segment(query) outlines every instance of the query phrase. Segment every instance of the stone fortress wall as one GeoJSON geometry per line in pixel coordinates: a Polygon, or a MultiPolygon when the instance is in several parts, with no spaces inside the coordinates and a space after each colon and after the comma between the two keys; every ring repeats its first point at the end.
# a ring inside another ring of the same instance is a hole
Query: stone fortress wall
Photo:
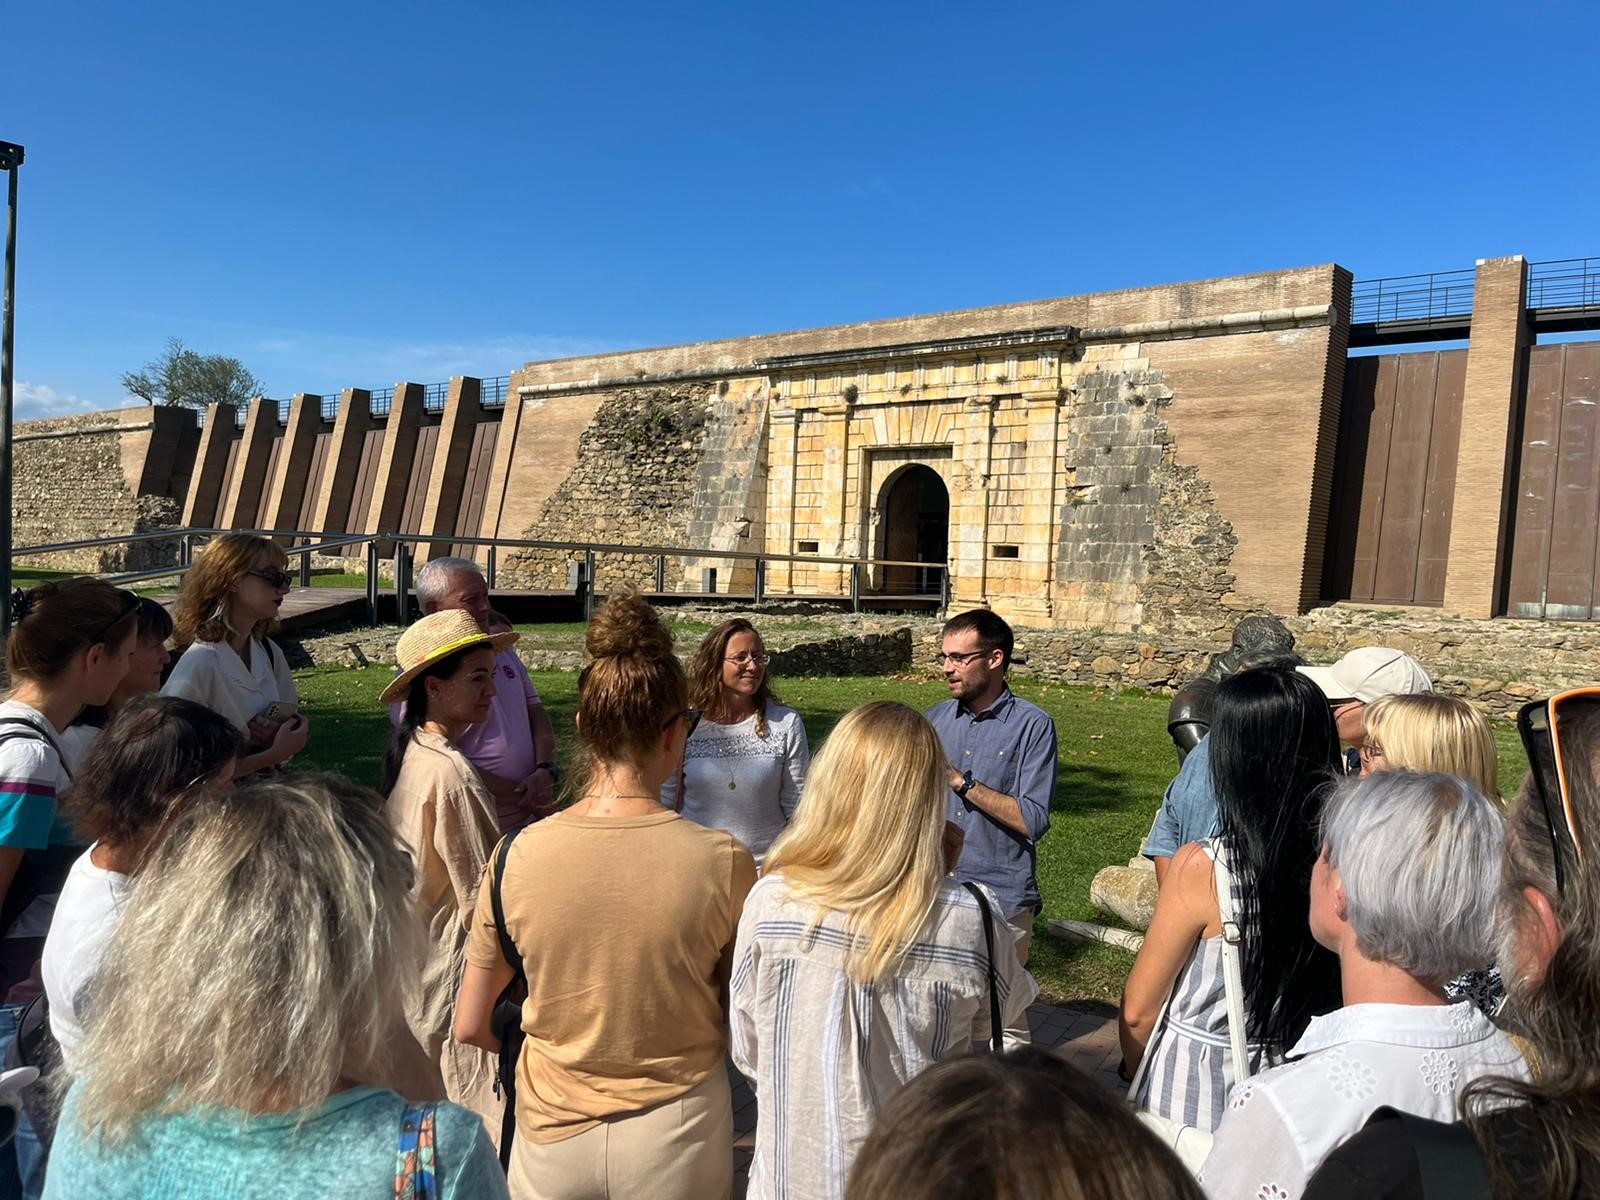
{"type": "MultiPolygon", "coordinates": [[[[845,594],[851,573],[828,557],[910,558],[897,531],[896,488],[917,469],[948,497],[947,557],[953,606],[986,605],[1062,647],[1054,662],[1081,660],[1090,676],[1160,687],[1183,665],[1171,655],[1213,649],[1243,612],[1305,613],[1329,597],[1324,555],[1338,511],[1335,492],[1350,333],[1351,277],[1341,267],[1325,266],[523,365],[493,403],[475,378],[452,379],[446,394],[403,382],[383,405],[363,391],[252,403],[243,420],[219,407],[197,427],[193,414],[145,408],[64,420],[78,433],[61,439],[56,422],[19,427],[18,477],[32,482],[18,544],[172,523],[348,532],[403,530],[425,534],[684,546],[798,557],[766,564],[767,594],[845,594]],[[1127,640],[1132,652],[1080,653],[1094,637],[1127,640]],[[51,480],[83,480],[79,496],[53,497],[51,480]]],[[[1454,458],[1440,478],[1505,477],[1518,372],[1506,368],[1529,343],[1520,314],[1527,274],[1519,258],[1479,264],[1479,309],[1467,358],[1462,438],[1434,449],[1454,458]]],[[[1495,617],[1492,580],[1505,558],[1508,526],[1473,515],[1450,526],[1443,604],[1422,616],[1495,617]]],[[[498,554],[500,586],[566,588],[573,553],[503,549],[498,554]]],[[[751,591],[751,562],[669,559],[664,587],[696,591],[706,567],[716,567],[718,590],[751,591]]],[[[598,585],[656,585],[654,555],[602,554],[598,585]]],[[[893,567],[864,571],[865,590],[897,589],[893,567]]],[[[485,551],[444,540],[418,548],[418,556],[485,551]]],[[[132,560],[114,555],[60,565],[108,568],[132,560]]],[[[1474,515],[1485,503],[1476,486],[1456,509],[1474,515]]]]}

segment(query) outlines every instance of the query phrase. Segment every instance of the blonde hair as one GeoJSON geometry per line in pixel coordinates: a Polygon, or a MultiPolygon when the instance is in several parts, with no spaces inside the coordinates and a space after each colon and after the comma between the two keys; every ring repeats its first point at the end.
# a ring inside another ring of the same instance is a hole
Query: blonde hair
{"type": "Polygon", "coordinates": [[[848,712],[828,738],[810,768],[804,797],[794,818],[766,856],[764,874],[781,874],[795,896],[818,907],[812,928],[830,911],[844,914],[853,943],[847,958],[847,972],[856,983],[879,979],[898,963],[931,914],[945,871],[942,843],[947,785],[947,758],[936,731],[922,714],[899,702],[873,701],[848,712]]]}
{"type": "Polygon", "coordinates": [[[285,777],[196,800],[179,813],[143,868],[96,981],[95,1001],[83,1050],[81,1121],[85,1132],[116,1141],[133,1136],[145,1117],[212,1106],[249,1111],[312,1109],[337,1090],[340,1077],[381,1078],[391,1063],[400,997],[415,983],[421,934],[408,900],[411,868],[376,794],[334,774],[285,777]]]}
{"type": "MultiPolygon", "coordinates": [[[[286,570],[288,561],[285,551],[270,539],[243,533],[229,533],[217,537],[203,548],[182,580],[174,612],[174,641],[180,647],[186,647],[196,641],[215,642],[242,631],[234,630],[228,622],[229,603],[238,584],[250,571],[271,568],[286,570]]],[[[252,637],[263,638],[274,623],[269,619],[257,622],[249,632],[252,637]]]]}
{"type": "Polygon", "coordinates": [[[1432,693],[1384,696],[1368,705],[1364,712],[1365,735],[1368,742],[1376,741],[1382,748],[1384,766],[1417,772],[1454,775],[1472,782],[1484,795],[1499,802],[1497,751],[1491,725],[1486,717],[1464,699],[1432,693]]]}

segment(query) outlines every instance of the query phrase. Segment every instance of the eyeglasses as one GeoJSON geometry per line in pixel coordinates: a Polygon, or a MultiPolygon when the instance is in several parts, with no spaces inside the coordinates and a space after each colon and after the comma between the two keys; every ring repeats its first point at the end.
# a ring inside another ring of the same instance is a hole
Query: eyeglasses
{"type": "Polygon", "coordinates": [[[763,667],[767,666],[771,656],[767,653],[754,654],[750,652],[741,652],[743,653],[725,657],[724,661],[740,667],[753,663],[758,666],[763,667]]]}
{"type": "Polygon", "coordinates": [[[947,662],[958,666],[964,665],[971,660],[985,656],[991,652],[982,650],[972,652],[956,653],[942,652],[935,655],[935,661],[937,665],[942,666],[947,662]]]}
{"type": "Polygon", "coordinates": [[[661,728],[663,732],[676,720],[683,719],[685,723],[685,740],[692,736],[702,717],[702,711],[695,708],[687,708],[664,723],[661,728]]]}
{"type": "Polygon", "coordinates": [[[1385,759],[1385,753],[1381,745],[1369,739],[1360,748],[1359,753],[1361,760],[1365,763],[1371,764],[1375,760],[1385,759]]]}
{"type": "MultiPolygon", "coordinates": [[[[1567,773],[1566,757],[1561,744],[1561,728],[1579,713],[1600,706],[1600,688],[1585,688],[1564,692],[1543,701],[1535,701],[1523,707],[1518,714],[1518,729],[1530,762],[1535,790],[1539,796],[1551,840],[1558,892],[1564,892],[1565,878],[1560,833],[1563,829],[1571,842],[1576,863],[1583,864],[1583,849],[1573,812],[1571,786],[1567,773]]],[[[1581,769],[1590,769],[1588,764],[1581,764],[1581,769]]]]}
{"type": "Polygon", "coordinates": [[[247,575],[260,579],[276,589],[286,589],[291,587],[292,577],[289,573],[279,570],[270,571],[266,570],[251,570],[247,575]]]}

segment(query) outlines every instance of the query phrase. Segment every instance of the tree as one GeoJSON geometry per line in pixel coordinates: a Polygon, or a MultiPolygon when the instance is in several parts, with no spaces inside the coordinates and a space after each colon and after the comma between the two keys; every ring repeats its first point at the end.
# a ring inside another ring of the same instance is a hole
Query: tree
{"type": "Polygon", "coordinates": [[[124,373],[121,383],[130,393],[154,404],[186,406],[203,409],[214,403],[242,404],[261,394],[263,386],[238,359],[221,355],[201,355],[185,347],[178,338],[170,338],[165,353],[136,373],[124,373]]]}

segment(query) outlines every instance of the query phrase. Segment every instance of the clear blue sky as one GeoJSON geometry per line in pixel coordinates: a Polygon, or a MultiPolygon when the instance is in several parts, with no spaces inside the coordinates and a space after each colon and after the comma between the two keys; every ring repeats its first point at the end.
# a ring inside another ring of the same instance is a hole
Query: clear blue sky
{"type": "Polygon", "coordinates": [[[654,4],[80,3],[11,1],[0,17],[0,139],[25,143],[18,277],[19,416],[121,404],[120,374],[154,357],[168,337],[243,359],[273,394],[506,373],[530,358],[750,333],[1335,261],[1362,277],[1469,267],[1479,257],[1520,252],[1536,260],[1600,254],[1600,154],[1595,86],[1600,7],[1593,4],[1218,5],[654,4]]]}

